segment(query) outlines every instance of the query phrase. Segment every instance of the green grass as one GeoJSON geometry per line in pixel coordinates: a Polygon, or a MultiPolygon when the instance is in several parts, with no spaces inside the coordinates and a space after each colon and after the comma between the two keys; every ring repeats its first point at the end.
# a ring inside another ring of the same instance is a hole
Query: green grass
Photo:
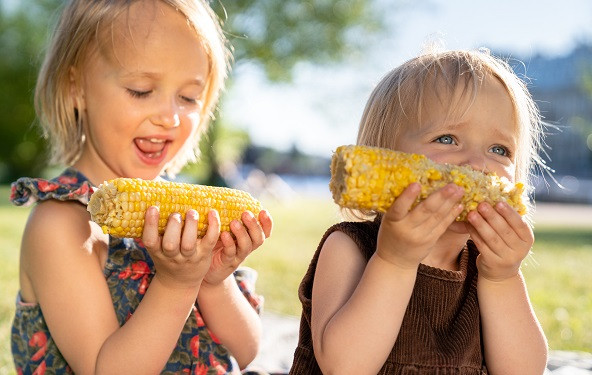
{"type": "MultiPolygon", "coordinates": [[[[592,262],[592,225],[587,227],[537,227],[534,253],[523,268],[533,305],[546,333],[551,350],[575,350],[592,351],[592,284],[590,276],[590,266],[592,262]]],[[[283,202],[263,200],[265,204],[274,217],[274,233],[264,246],[247,259],[246,264],[260,272],[256,290],[265,297],[265,310],[299,316],[301,307],[297,297],[297,289],[321,237],[328,226],[339,220],[337,206],[326,200],[297,199],[283,202]]],[[[18,287],[18,252],[21,235],[29,209],[13,207],[8,204],[8,189],[0,186],[0,374],[14,374],[9,343],[10,326],[14,310],[14,300],[18,287]]]]}

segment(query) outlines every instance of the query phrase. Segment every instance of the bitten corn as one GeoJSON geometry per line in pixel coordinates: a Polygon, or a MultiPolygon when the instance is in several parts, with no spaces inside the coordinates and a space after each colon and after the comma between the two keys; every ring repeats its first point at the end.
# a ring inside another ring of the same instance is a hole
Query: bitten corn
{"type": "Polygon", "coordinates": [[[158,227],[159,233],[163,235],[169,215],[176,212],[180,214],[184,223],[186,213],[190,208],[195,210],[199,213],[198,232],[198,238],[204,237],[208,226],[207,216],[210,209],[216,209],[220,215],[221,231],[230,231],[229,225],[232,220],[240,220],[243,211],[251,211],[256,217],[261,210],[261,204],[248,193],[240,190],[218,187],[162,181],[149,181],[140,179],[118,178],[104,183],[94,192],[90,199],[87,209],[91,215],[91,219],[100,225],[105,233],[117,237],[141,238],[143,232],[145,212],[149,206],[158,206],[160,210],[160,217],[158,227]]]}
{"type": "Polygon", "coordinates": [[[522,200],[524,187],[522,183],[512,184],[507,178],[498,176],[494,173],[483,173],[466,166],[435,163],[423,155],[406,153],[375,147],[349,145],[338,147],[333,156],[331,166],[332,177],[329,186],[335,202],[341,207],[369,211],[385,212],[408,185],[414,182],[420,183],[422,188],[416,204],[435,191],[452,182],[463,188],[465,192],[461,202],[465,208],[456,220],[465,221],[467,213],[475,209],[480,202],[488,202],[492,205],[500,201],[505,201],[521,215],[526,214],[526,207],[522,200]]]}

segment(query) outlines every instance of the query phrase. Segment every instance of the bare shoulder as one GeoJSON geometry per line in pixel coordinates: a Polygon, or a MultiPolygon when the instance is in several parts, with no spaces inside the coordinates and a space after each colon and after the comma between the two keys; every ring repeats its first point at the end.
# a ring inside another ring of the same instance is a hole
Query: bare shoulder
{"type": "Polygon", "coordinates": [[[101,260],[107,249],[107,236],[103,235],[99,226],[91,222],[85,206],[76,202],[63,202],[51,200],[37,204],[31,212],[24,231],[21,249],[21,292],[25,300],[29,302],[37,302],[37,297],[33,289],[37,289],[52,277],[53,271],[76,268],[83,270],[103,268],[101,260]]]}
{"type": "Polygon", "coordinates": [[[343,232],[339,231],[335,231],[328,236],[322,247],[315,274],[315,279],[313,289],[313,297],[316,291],[324,295],[336,292],[334,288],[338,285],[338,289],[342,289],[342,293],[351,294],[359,281],[366,266],[366,262],[359,248],[352,238],[343,232]]]}
{"type": "Polygon", "coordinates": [[[365,267],[365,260],[358,246],[350,236],[343,232],[339,231],[334,231],[328,236],[323,245],[319,259],[319,263],[323,262],[323,263],[327,262],[331,264],[330,268],[336,268],[335,266],[351,268],[365,267]]]}

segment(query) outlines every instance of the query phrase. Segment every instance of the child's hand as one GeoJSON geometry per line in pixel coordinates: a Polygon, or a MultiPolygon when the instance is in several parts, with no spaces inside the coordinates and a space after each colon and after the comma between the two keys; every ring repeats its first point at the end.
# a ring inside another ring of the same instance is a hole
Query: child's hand
{"type": "Polygon", "coordinates": [[[180,213],[170,214],[163,236],[158,235],[158,226],[159,212],[157,207],[149,207],[145,216],[145,223],[142,240],[154,263],[157,271],[156,275],[165,283],[172,287],[199,287],[211,264],[213,252],[220,234],[220,219],[217,211],[213,210],[208,213],[208,228],[204,238],[197,239],[198,227],[198,213],[194,210],[187,211],[184,226],[182,222],[180,213]]]}
{"type": "Polygon", "coordinates": [[[406,188],[384,215],[378,234],[377,254],[385,260],[397,265],[402,268],[416,268],[421,261],[428,255],[436,242],[460,213],[463,208],[459,202],[465,190],[454,184],[449,184],[434,193],[411,210],[410,209],[421,191],[420,184],[414,183],[406,188]]]}
{"type": "Polygon", "coordinates": [[[242,214],[242,223],[237,220],[233,220],[229,226],[236,239],[236,241],[229,232],[222,232],[214,250],[213,257],[210,268],[204,279],[204,281],[211,285],[217,285],[233,273],[249,254],[263,244],[264,240],[271,235],[272,225],[272,219],[267,211],[263,210],[259,213],[259,222],[251,212],[247,211],[242,214]]]}
{"type": "Polygon", "coordinates": [[[496,204],[494,209],[490,204],[483,202],[477,207],[477,211],[473,211],[468,214],[467,219],[471,225],[467,226],[472,239],[480,252],[477,261],[479,275],[491,281],[501,281],[517,275],[522,261],[528,254],[534,242],[534,236],[530,227],[519,214],[506,203],[502,202],[496,204]]]}

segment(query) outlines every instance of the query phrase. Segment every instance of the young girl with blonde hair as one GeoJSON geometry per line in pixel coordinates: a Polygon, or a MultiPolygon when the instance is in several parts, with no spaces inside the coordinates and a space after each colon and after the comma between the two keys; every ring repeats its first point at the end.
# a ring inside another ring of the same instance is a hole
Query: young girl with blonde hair
{"type": "MultiPolygon", "coordinates": [[[[416,182],[407,187],[384,215],[377,214],[364,221],[337,223],[325,233],[300,286],[299,295],[303,305],[300,335],[291,374],[543,374],[547,353],[546,340],[531,306],[520,267],[533,245],[534,237],[528,218],[522,217],[506,203],[482,203],[468,214],[466,223],[454,221],[463,208],[459,203],[464,190],[453,184],[446,185],[413,208],[421,189],[416,182]]],[[[440,51],[432,50],[406,62],[386,75],[372,92],[361,120],[357,143],[425,155],[436,162],[469,166],[482,172],[492,172],[516,182],[521,180],[529,190],[529,174],[537,161],[542,139],[542,123],[537,109],[524,84],[506,63],[485,51],[440,51]]]]}
{"type": "Polygon", "coordinates": [[[195,159],[199,137],[207,127],[227,73],[228,50],[217,19],[204,0],[70,0],[65,5],[41,69],[36,90],[36,105],[40,121],[51,145],[53,161],[70,166],[54,180],[22,178],[14,184],[12,200],[17,204],[38,202],[32,210],[24,232],[21,248],[20,286],[12,332],[12,352],[18,373],[142,374],[159,373],[239,373],[257,354],[260,338],[259,302],[250,282],[236,267],[271,234],[272,220],[265,210],[257,218],[248,211],[230,225],[232,233],[220,232],[219,214],[213,210],[208,213],[208,230],[203,238],[197,239],[197,211],[187,210],[184,225],[178,212],[169,217],[164,235],[158,236],[159,209],[148,208],[142,240],[116,239],[104,234],[85,209],[94,186],[116,177],[134,177],[153,180],[165,173],[173,177],[187,162],[195,159]]]}

